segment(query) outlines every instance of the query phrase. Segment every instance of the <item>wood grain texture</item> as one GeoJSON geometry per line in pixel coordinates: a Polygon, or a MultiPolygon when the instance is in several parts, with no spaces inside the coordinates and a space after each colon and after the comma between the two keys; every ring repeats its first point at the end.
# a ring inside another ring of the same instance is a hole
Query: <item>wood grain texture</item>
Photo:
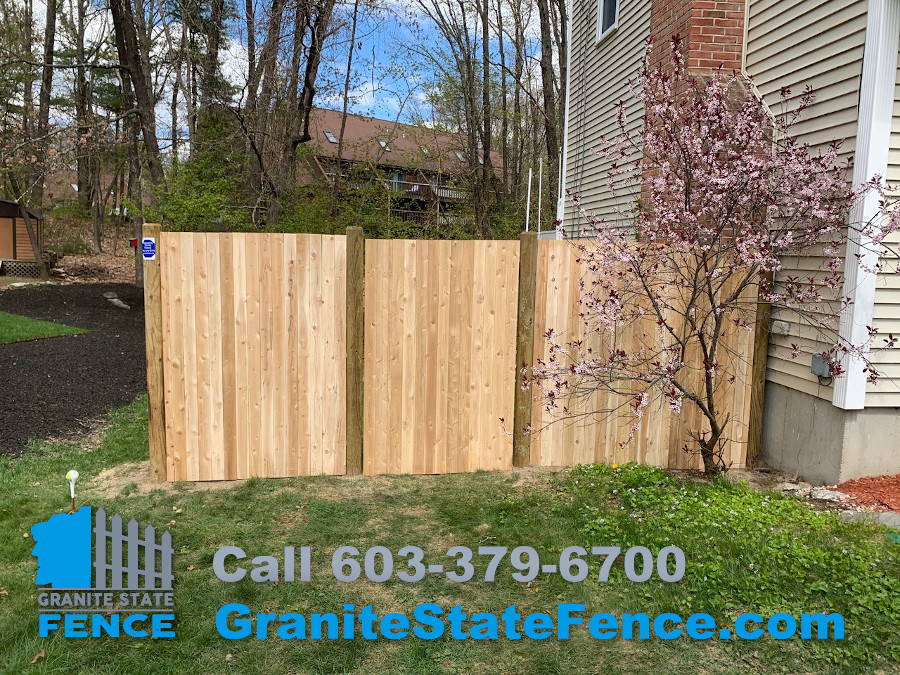
{"type": "Polygon", "coordinates": [[[522,387],[520,382],[522,370],[529,374],[533,365],[535,305],[537,274],[537,237],[536,233],[526,232],[520,236],[520,261],[518,277],[518,295],[516,353],[516,373],[514,387],[515,407],[513,429],[513,466],[522,467],[527,466],[530,460],[530,430],[532,414],[532,396],[530,391],[522,387]]]}
{"type": "MultiPolygon", "coordinates": [[[[654,321],[618,326],[614,332],[586,336],[580,319],[579,284],[585,273],[575,248],[567,242],[538,241],[531,255],[527,241],[441,241],[363,240],[361,232],[347,237],[319,235],[172,233],[159,234],[158,283],[149,264],[146,295],[152,462],[156,480],[208,480],[324,474],[445,473],[512,468],[514,435],[532,427],[517,464],[563,466],[586,462],[642,462],[675,468],[697,467],[698,459],[681,452],[689,431],[702,432],[707,425],[696,407],[685,403],[680,414],[671,414],[662,398],[652,402],[632,434],[626,399],[600,390],[567,405],[574,415],[561,419],[527,392],[517,417],[521,364],[546,358],[548,328],[564,333],[563,341],[582,340],[579,350],[604,351],[617,346],[654,348],[660,332],[654,321]]],[[[731,414],[725,460],[737,467],[745,464],[760,393],[752,391],[755,331],[728,327],[720,360],[736,380],[720,382],[715,404],[731,414]]],[[[689,349],[685,377],[699,377],[702,359],[696,344],[689,349]]]]}
{"type": "MultiPolygon", "coordinates": [[[[579,397],[557,402],[559,409],[549,410],[535,389],[532,413],[531,464],[543,466],[569,466],[584,462],[623,463],[633,461],[671,468],[699,468],[699,457],[685,453],[681,448],[689,442],[688,431],[701,432],[709,427],[698,409],[686,401],[678,415],[670,412],[664,397],[653,397],[629,440],[634,423],[626,398],[601,390],[579,397]],[[563,405],[568,408],[568,415],[561,412],[563,405]]],[[[632,322],[609,333],[587,335],[579,315],[583,310],[579,303],[579,281],[589,273],[579,261],[577,249],[567,241],[538,241],[537,280],[534,338],[534,358],[536,363],[547,358],[549,343],[544,334],[551,328],[559,334],[561,343],[582,340],[581,351],[591,349],[598,355],[618,346],[632,351],[644,346],[651,348],[659,337],[659,328],[650,317],[646,323],[632,322]]],[[[727,433],[729,440],[725,448],[725,462],[739,468],[746,464],[749,431],[754,342],[754,332],[730,324],[723,335],[719,358],[723,371],[736,375],[734,383],[723,380],[717,385],[716,402],[719,409],[731,415],[727,433]]],[[[683,376],[691,378],[701,377],[703,360],[697,345],[689,347],[686,363],[694,365],[683,376]]]]}
{"type": "Polygon", "coordinates": [[[156,224],[144,224],[143,229],[143,237],[153,237],[157,243],[157,259],[145,263],[144,290],[146,354],[147,366],[149,429],[149,458],[151,481],[162,482],[167,479],[164,362],[162,285],[160,263],[162,256],[162,243],[160,239],[160,226],[156,224]]]}
{"type": "Polygon", "coordinates": [[[443,473],[512,468],[512,438],[502,430],[501,419],[512,421],[515,371],[515,338],[519,242],[367,240],[366,245],[365,283],[364,438],[364,473],[443,473]]]}
{"type": "Polygon", "coordinates": [[[211,480],[344,473],[346,464],[346,245],[344,236],[253,234],[163,233],[160,248],[160,289],[158,306],[163,344],[162,372],[165,396],[165,475],[168,480],[211,480]]]}
{"type": "Polygon", "coordinates": [[[347,303],[346,329],[347,357],[346,367],[347,379],[346,413],[347,425],[346,462],[348,475],[360,475],[363,470],[363,412],[364,390],[363,355],[365,334],[364,311],[364,292],[365,278],[364,267],[365,241],[362,228],[350,226],[347,230],[346,252],[347,258],[346,291],[347,303]]]}
{"type": "MultiPolygon", "coordinates": [[[[761,441],[764,410],[766,371],[768,359],[771,315],[771,304],[764,302],[758,302],[753,349],[753,366],[751,380],[750,411],[748,437],[747,465],[754,468],[759,460],[761,441]]],[[[771,273],[765,281],[771,285],[772,278],[771,273]]]]}

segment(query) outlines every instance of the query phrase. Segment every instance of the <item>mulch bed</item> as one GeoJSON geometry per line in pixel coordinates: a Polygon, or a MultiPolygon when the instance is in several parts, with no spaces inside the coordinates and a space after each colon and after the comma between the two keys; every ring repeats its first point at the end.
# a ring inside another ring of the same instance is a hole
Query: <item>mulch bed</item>
{"type": "Polygon", "coordinates": [[[864,478],[846,481],[837,486],[836,490],[852,496],[858,505],[873,507],[879,510],[900,511],[900,474],[895,475],[864,478]]]}
{"type": "Polygon", "coordinates": [[[0,345],[0,454],[22,454],[29,440],[73,437],[93,427],[113,408],[129,403],[146,390],[145,352],[142,289],[130,284],[97,283],[93,284],[47,285],[0,291],[0,310],[88,329],[88,334],[0,345]],[[117,308],[104,297],[105,292],[114,292],[130,309],[117,308]]]}

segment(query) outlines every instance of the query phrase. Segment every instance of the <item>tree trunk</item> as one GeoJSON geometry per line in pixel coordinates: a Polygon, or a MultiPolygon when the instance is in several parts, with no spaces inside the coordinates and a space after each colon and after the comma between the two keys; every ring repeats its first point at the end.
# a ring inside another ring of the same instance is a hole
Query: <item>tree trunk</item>
{"type": "Polygon", "coordinates": [[[509,188],[508,125],[509,120],[508,109],[508,93],[506,60],[502,11],[502,0],[497,0],[497,33],[501,72],[501,138],[503,166],[502,174],[504,190],[508,192],[509,188]]]}
{"type": "Polygon", "coordinates": [[[88,146],[90,139],[89,98],[85,64],[86,59],[85,52],[85,28],[86,13],[85,0],[76,0],[75,7],[77,14],[74,18],[76,33],[76,41],[75,50],[78,65],[75,72],[74,94],[77,134],[76,157],[76,182],[78,189],[78,202],[81,209],[87,213],[91,207],[92,201],[91,193],[92,187],[90,152],[88,146]]]}
{"type": "Polygon", "coordinates": [[[512,168],[513,180],[513,195],[517,201],[521,196],[522,172],[522,141],[521,137],[522,115],[521,105],[522,101],[522,81],[525,64],[525,47],[524,28],[520,6],[513,2],[513,12],[515,32],[514,51],[515,55],[514,70],[514,86],[513,117],[514,123],[512,135],[512,140],[514,159],[514,164],[512,168]]]}
{"type": "MultiPolygon", "coordinates": [[[[25,67],[23,86],[23,124],[24,138],[29,141],[33,136],[34,127],[33,94],[33,82],[31,74],[31,65],[25,67]]],[[[24,32],[23,39],[26,52],[25,56],[30,59],[33,42],[33,25],[34,21],[32,0],[24,0],[24,32]]]]}
{"type": "Polygon", "coordinates": [[[49,116],[52,86],[57,14],[57,0],[47,0],[41,85],[39,96],[39,107],[37,125],[37,144],[38,172],[33,191],[34,204],[43,209],[44,181],[47,171],[46,167],[49,129],[49,116]]]}
{"type": "Polygon", "coordinates": [[[109,0],[112,14],[117,48],[120,62],[128,71],[136,102],[146,154],[146,160],[152,184],[156,187],[164,185],[164,175],[156,133],[155,112],[155,102],[150,86],[149,74],[144,67],[145,59],[141,54],[135,22],[134,11],[130,0],[109,0]]]}
{"type": "Polygon", "coordinates": [[[270,10],[269,23],[265,42],[260,53],[259,63],[252,70],[244,112],[247,126],[246,130],[249,159],[247,166],[247,179],[246,183],[248,195],[254,202],[252,221],[255,226],[259,222],[256,213],[260,207],[264,207],[266,199],[264,185],[268,186],[269,180],[266,168],[266,130],[274,85],[275,68],[285,4],[285,0],[275,0],[270,10]]]}
{"type": "Polygon", "coordinates": [[[216,97],[218,76],[219,56],[223,24],[224,0],[211,0],[211,9],[207,42],[207,51],[203,66],[200,108],[204,111],[208,110],[216,97]]]}
{"type": "Polygon", "coordinates": [[[352,16],[350,41],[348,54],[343,92],[341,123],[339,131],[335,175],[332,189],[331,234],[335,234],[338,201],[342,187],[342,165],[344,145],[344,140],[349,103],[349,92],[351,83],[352,67],[355,48],[359,4],[359,0],[354,0],[354,4],[352,16]]]}
{"type": "Polygon", "coordinates": [[[315,84],[325,40],[331,24],[331,19],[336,0],[321,0],[321,4],[316,8],[315,17],[307,16],[307,24],[310,29],[309,45],[307,53],[303,84],[296,105],[296,109],[292,119],[292,126],[287,132],[283,144],[282,166],[275,183],[275,193],[267,215],[267,226],[271,227],[277,224],[281,210],[281,203],[287,184],[293,182],[296,174],[296,161],[297,147],[311,139],[309,132],[310,119],[315,91],[315,84]]]}
{"type": "MultiPolygon", "coordinates": [[[[548,160],[548,165],[553,168],[559,164],[559,131],[557,119],[557,110],[556,89],[558,85],[553,62],[554,52],[552,34],[553,28],[549,0],[537,0],[540,21],[541,51],[540,62],[542,86],[544,127],[548,160]]],[[[551,170],[549,174],[550,181],[548,202],[556,203],[558,178],[557,173],[551,170]]]]}
{"type": "Polygon", "coordinates": [[[245,23],[247,34],[248,75],[247,79],[248,83],[255,81],[256,61],[255,15],[254,0],[245,0],[245,23]]]}
{"type": "Polygon", "coordinates": [[[494,179],[491,155],[492,145],[492,121],[490,88],[491,84],[490,59],[489,0],[483,0],[480,6],[482,29],[482,155],[481,177],[482,191],[481,199],[482,203],[479,211],[476,215],[481,236],[486,239],[491,238],[492,233],[491,222],[493,202],[493,185],[494,179]]]}
{"type": "MultiPolygon", "coordinates": [[[[128,144],[128,168],[127,195],[132,207],[129,216],[134,222],[133,234],[140,241],[141,229],[137,215],[142,208],[141,167],[139,149],[139,143],[141,131],[140,121],[134,115],[130,115],[124,121],[128,144]]],[[[126,108],[131,109],[135,107],[134,95],[131,80],[127,73],[119,70],[120,85],[124,102],[126,108]]],[[[143,285],[142,257],[139,245],[134,249],[135,271],[135,283],[139,286],[143,285]]]]}

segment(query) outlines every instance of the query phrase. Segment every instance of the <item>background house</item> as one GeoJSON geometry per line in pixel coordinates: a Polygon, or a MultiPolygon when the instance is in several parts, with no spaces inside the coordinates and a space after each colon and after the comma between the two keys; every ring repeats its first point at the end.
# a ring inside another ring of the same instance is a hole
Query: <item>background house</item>
{"type": "MultiPolygon", "coordinates": [[[[651,61],[661,58],[672,36],[677,33],[686,45],[688,66],[700,75],[719,68],[746,72],[770,107],[778,104],[782,87],[793,91],[789,105],[795,105],[807,84],[814,88],[815,102],[796,129],[801,139],[818,149],[842,140],[842,152],[856,156],[852,179],[857,185],[878,173],[896,185],[900,180],[900,93],[898,73],[898,39],[900,35],[900,0],[756,0],[738,1],[680,0],[573,0],[571,9],[568,93],[562,185],[581,198],[584,209],[611,222],[622,222],[634,195],[610,190],[606,180],[609,160],[591,151],[616,131],[614,104],[620,100],[630,100],[628,81],[640,70],[648,38],[653,42],[651,61]]],[[[811,370],[812,356],[823,347],[790,313],[772,316],[762,447],[762,459],[773,465],[802,474],[810,481],[832,483],[860,476],[900,472],[900,455],[895,440],[900,434],[900,347],[879,352],[873,359],[884,374],[875,385],[867,382],[860,363],[847,363],[847,376],[834,379],[817,377],[811,370]],[[798,342],[803,353],[793,360],[790,343],[798,342]]],[[[853,296],[853,308],[840,325],[841,337],[860,345],[870,325],[883,334],[900,333],[900,279],[895,273],[897,260],[885,259],[882,274],[867,274],[863,268],[874,263],[851,241],[845,256],[845,295],[853,296]]],[[[813,254],[805,259],[784,260],[785,274],[813,275],[822,261],[813,254]]],[[[557,216],[574,234],[585,223],[565,197],[559,201],[557,216]]],[[[871,199],[859,205],[853,221],[866,221],[878,208],[871,199]]],[[[639,102],[627,108],[629,126],[638,129],[643,119],[639,102]]],[[[629,159],[637,159],[641,151],[638,147],[629,159]]]]}
{"type": "MultiPolygon", "coordinates": [[[[459,217],[462,204],[470,196],[467,185],[473,168],[466,156],[466,136],[442,133],[430,128],[351,114],[347,114],[342,136],[342,115],[339,111],[315,109],[311,115],[310,130],[311,135],[308,180],[323,179],[335,184],[339,176],[341,186],[351,188],[370,183],[378,183],[388,192],[390,215],[406,221],[437,223],[448,223],[459,217]]],[[[499,153],[492,152],[493,167],[502,169],[502,159],[499,153]]]]}

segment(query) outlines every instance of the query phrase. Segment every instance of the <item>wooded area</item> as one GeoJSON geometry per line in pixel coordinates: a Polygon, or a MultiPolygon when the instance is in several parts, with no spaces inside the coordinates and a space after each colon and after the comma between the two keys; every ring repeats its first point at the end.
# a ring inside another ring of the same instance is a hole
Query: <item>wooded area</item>
{"type": "MultiPolygon", "coordinates": [[[[68,213],[91,222],[93,250],[100,251],[109,227],[124,231],[141,219],[159,220],[169,229],[329,231],[329,224],[362,225],[371,236],[390,236],[378,232],[377,195],[352,190],[337,177],[332,184],[313,186],[299,176],[310,139],[310,115],[317,106],[342,111],[343,120],[337,139],[339,160],[348,113],[390,118],[457,135],[467,170],[454,178],[467,197],[467,217],[451,231],[412,232],[423,236],[516,237],[524,222],[530,169],[543,178],[543,221],[549,226],[555,212],[564,105],[567,21],[564,0],[415,0],[407,6],[383,0],[286,0],[231,2],[224,0],[59,0],[0,0],[0,148],[6,197],[38,209],[55,209],[71,186],[76,195],[68,213]]],[[[375,177],[379,167],[361,168],[375,177]]]]}

